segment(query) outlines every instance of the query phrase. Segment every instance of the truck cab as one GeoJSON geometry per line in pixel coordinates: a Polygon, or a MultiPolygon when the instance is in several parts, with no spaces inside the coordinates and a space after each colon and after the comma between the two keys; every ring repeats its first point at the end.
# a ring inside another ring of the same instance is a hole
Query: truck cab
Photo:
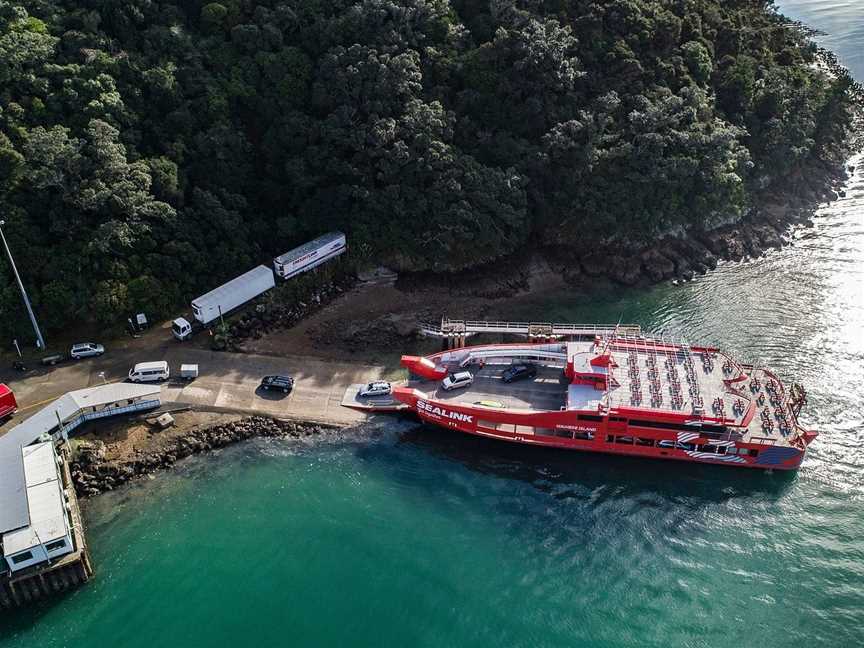
{"type": "Polygon", "coordinates": [[[188,339],[192,334],[192,327],[189,321],[182,317],[179,317],[172,322],[172,332],[175,338],[180,341],[188,339]]]}

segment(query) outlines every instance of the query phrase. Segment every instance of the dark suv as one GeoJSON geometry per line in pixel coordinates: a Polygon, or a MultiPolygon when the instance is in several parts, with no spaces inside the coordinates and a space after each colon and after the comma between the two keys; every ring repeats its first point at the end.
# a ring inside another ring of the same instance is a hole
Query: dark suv
{"type": "Polygon", "coordinates": [[[266,390],[280,390],[285,393],[289,393],[293,389],[294,381],[292,377],[279,375],[269,375],[262,379],[260,387],[266,390]]]}
{"type": "Polygon", "coordinates": [[[503,382],[508,383],[527,378],[535,378],[537,374],[537,367],[532,364],[527,363],[523,364],[516,364],[512,365],[503,372],[501,376],[503,382]]]}

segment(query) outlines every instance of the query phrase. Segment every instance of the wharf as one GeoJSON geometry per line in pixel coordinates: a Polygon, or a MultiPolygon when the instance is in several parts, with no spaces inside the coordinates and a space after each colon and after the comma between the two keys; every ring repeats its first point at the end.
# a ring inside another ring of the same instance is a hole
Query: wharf
{"type": "Polygon", "coordinates": [[[16,572],[12,575],[4,574],[0,575],[0,609],[19,607],[73,588],[89,580],[93,574],[92,565],[84,533],[83,522],[69,467],[70,451],[68,446],[64,444],[60,446],[60,454],[63,458],[61,470],[64,491],[68,502],[75,550],[47,564],[41,564],[16,572]]]}
{"type": "Polygon", "coordinates": [[[539,322],[491,321],[467,320],[457,320],[442,318],[441,323],[421,323],[419,329],[421,334],[431,337],[465,337],[477,334],[505,334],[522,336],[532,339],[589,339],[597,336],[606,337],[614,335],[623,336],[641,336],[641,327],[632,324],[601,326],[586,324],[539,322]]]}

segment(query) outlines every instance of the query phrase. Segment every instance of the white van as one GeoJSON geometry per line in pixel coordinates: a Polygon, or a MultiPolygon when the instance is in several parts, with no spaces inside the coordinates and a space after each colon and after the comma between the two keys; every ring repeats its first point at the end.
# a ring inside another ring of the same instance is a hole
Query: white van
{"type": "Polygon", "coordinates": [[[128,379],[132,382],[154,382],[168,379],[170,374],[169,369],[169,364],[165,361],[157,361],[155,362],[149,362],[139,363],[135,365],[128,375],[128,379]]]}

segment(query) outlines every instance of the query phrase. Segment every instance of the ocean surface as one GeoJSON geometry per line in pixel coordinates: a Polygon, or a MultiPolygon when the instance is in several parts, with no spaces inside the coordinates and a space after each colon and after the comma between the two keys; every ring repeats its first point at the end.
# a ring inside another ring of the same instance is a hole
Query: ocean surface
{"type": "MultiPolygon", "coordinates": [[[[87,587],[39,607],[0,616],[0,648],[206,646],[687,646],[691,647],[864,646],[864,384],[864,159],[860,159],[846,196],[821,210],[812,229],[798,231],[794,245],[755,261],[727,264],[689,284],[587,296],[563,295],[526,306],[524,316],[542,319],[637,323],[670,336],[717,344],[741,357],[775,368],[783,379],[801,381],[810,392],[802,423],[821,432],[798,474],[772,474],[529,449],[457,435],[404,422],[386,421],[312,441],[256,440],[183,462],[177,469],[88,503],[85,511],[97,576],[87,587]]],[[[830,33],[831,45],[862,79],[861,2],[781,1],[786,12],[830,33]]]]}
{"type": "Polygon", "coordinates": [[[815,38],[820,45],[834,52],[842,64],[847,67],[855,78],[860,82],[864,82],[864,0],[775,0],[775,4],[783,14],[792,19],[800,21],[818,32],[815,38]]]}

